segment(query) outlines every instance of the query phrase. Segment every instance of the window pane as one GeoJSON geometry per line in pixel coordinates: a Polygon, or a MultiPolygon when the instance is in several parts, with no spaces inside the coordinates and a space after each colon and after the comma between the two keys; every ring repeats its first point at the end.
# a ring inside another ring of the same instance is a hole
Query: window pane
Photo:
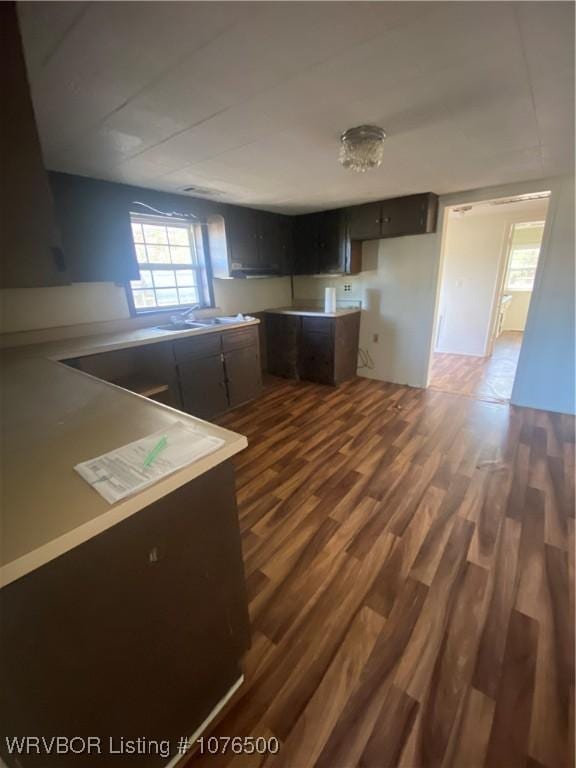
{"type": "Polygon", "coordinates": [[[138,242],[140,243],[144,242],[143,232],[142,231],[142,226],[139,224],[133,223],[131,224],[132,228],[133,238],[134,242],[138,242]]]}
{"type": "Polygon", "coordinates": [[[510,268],[512,269],[529,267],[534,268],[536,267],[539,253],[538,249],[513,249],[511,256],[510,268]]]}
{"type": "Polygon", "coordinates": [[[133,294],[134,304],[137,309],[154,308],[156,304],[154,292],[153,290],[133,290],[133,294]]]}
{"type": "Polygon", "coordinates": [[[509,290],[522,291],[531,291],[533,287],[535,272],[535,270],[529,269],[521,269],[519,270],[511,270],[508,278],[507,287],[509,290]]]}
{"type": "Polygon", "coordinates": [[[189,246],[188,229],[183,227],[168,227],[167,231],[169,243],[172,245],[181,246],[189,246]]]}
{"type": "Polygon", "coordinates": [[[191,287],[179,287],[178,291],[180,299],[180,303],[185,304],[189,304],[198,303],[199,299],[198,294],[198,289],[191,287]]]}
{"type": "Polygon", "coordinates": [[[193,270],[176,270],[176,279],[178,286],[194,286],[196,283],[195,274],[193,270]]]}
{"type": "Polygon", "coordinates": [[[179,303],[177,290],[175,289],[157,289],[156,294],[158,306],[176,305],[179,303]]]}
{"type": "Polygon", "coordinates": [[[156,245],[148,245],[147,248],[148,258],[150,263],[170,263],[170,257],[169,250],[168,246],[156,245]]]}
{"type": "Polygon", "coordinates": [[[140,279],[130,281],[132,289],[138,289],[143,288],[152,287],[153,284],[152,279],[152,273],[148,270],[140,270],[140,279]]]}
{"type": "Polygon", "coordinates": [[[174,272],[171,270],[157,270],[153,273],[154,279],[154,283],[156,287],[171,287],[176,285],[176,282],[174,272]]]}
{"type": "Polygon", "coordinates": [[[146,249],[144,245],[136,244],[135,249],[138,263],[147,263],[146,249]]]}
{"type": "Polygon", "coordinates": [[[187,264],[192,262],[192,259],[190,249],[186,247],[171,246],[170,250],[172,263],[187,264]]]}
{"type": "Polygon", "coordinates": [[[144,224],[142,226],[146,243],[159,244],[167,244],[168,242],[166,232],[166,227],[159,225],[144,224]]]}

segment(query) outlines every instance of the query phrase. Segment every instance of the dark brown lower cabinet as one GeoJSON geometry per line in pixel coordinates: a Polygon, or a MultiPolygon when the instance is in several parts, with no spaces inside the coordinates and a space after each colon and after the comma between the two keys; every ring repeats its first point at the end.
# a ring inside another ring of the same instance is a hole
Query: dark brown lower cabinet
{"type": "Polygon", "coordinates": [[[258,397],[262,389],[259,350],[259,337],[257,327],[250,327],[184,339],[174,343],[174,350],[178,373],[182,403],[185,411],[196,416],[209,419],[231,408],[258,397]]]}
{"type": "Polygon", "coordinates": [[[224,353],[224,366],[226,378],[229,407],[234,407],[258,397],[261,391],[261,376],[258,349],[256,344],[224,353]]]}
{"type": "Polygon", "coordinates": [[[266,343],[267,347],[267,370],[270,374],[286,378],[298,378],[298,342],[301,324],[301,318],[296,316],[268,313],[264,317],[266,343]]]}
{"type": "MultiPolygon", "coordinates": [[[[93,538],[0,590],[1,625],[0,630],[0,754],[9,768],[114,767],[128,759],[106,753],[110,737],[170,739],[175,749],[177,737],[192,734],[241,675],[241,660],[251,641],[232,464],[229,460],[93,538]],[[4,736],[99,736],[103,742],[102,755],[9,755],[4,736]]],[[[144,768],[166,765],[168,759],[152,754],[138,756],[136,762],[144,768]]]]}
{"type": "Polygon", "coordinates": [[[209,333],[171,341],[86,356],[64,361],[71,366],[140,394],[144,394],[200,418],[211,419],[231,408],[258,397],[261,393],[262,385],[258,325],[249,327],[209,333]],[[162,386],[165,391],[160,394],[147,394],[158,391],[162,386]]]}
{"type": "Polygon", "coordinates": [[[195,359],[179,364],[178,369],[183,409],[187,412],[201,418],[209,419],[223,412],[229,407],[227,394],[225,373],[220,354],[213,356],[195,359]]]}
{"type": "Polygon", "coordinates": [[[266,314],[266,328],[268,373],[288,378],[296,378],[334,386],[356,376],[359,339],[360,311],[354,313],[332,317],[317,317],[292,315],[270,312],[266,314]]]}

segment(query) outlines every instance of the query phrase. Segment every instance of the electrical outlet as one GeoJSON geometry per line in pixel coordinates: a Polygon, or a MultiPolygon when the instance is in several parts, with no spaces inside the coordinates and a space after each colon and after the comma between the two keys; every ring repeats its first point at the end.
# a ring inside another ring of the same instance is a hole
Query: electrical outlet
{"type": "Polygon", "coordinates": [[[351,284],[344,284],[344,292],[351,292],[351,288],[352,288],[351,284]]]}
{"type": "Polygon", "coordinates": [[[374,333],[373,336],[373,343],[378,343],[379,341],[379,335],[378,333],[374,333]]]}

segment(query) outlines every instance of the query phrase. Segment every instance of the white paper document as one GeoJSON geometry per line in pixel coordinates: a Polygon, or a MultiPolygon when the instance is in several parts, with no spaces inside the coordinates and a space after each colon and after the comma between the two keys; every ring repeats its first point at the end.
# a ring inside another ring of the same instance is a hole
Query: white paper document
{"type": "Polygon", "coordinates": [[[198,430],[181,422],[178,422],[169,428],[128,444],[103,455],[77,465],[74,468],[94,489],[110,503],[114,503],[152,484],[175,471],[215,451],[224,444],[224,439],[206,435],[198,430]],[[158,445],[161,440],[163,446],[150,464],[146,466],[146,460],[158,445]]]}

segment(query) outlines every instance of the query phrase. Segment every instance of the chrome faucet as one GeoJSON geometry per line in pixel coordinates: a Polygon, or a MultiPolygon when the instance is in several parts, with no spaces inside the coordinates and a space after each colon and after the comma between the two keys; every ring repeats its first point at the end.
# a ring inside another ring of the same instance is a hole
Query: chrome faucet
{"type": "Polygon", "coordinates": [[[193,305],[180,314],[171,315],[171,322],[174,324],[179,324],[184,323],[189,321],[193,323],[196,319],[195,315],[195,311],[201,308],[201,304],[198,303],[193,305]]]}

